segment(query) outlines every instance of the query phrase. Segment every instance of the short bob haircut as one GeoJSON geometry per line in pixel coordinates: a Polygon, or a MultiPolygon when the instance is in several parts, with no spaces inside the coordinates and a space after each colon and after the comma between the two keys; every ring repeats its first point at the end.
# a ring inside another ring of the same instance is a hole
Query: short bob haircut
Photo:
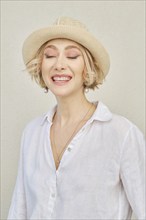
{"type": "MultiPolygon", "coordinates": [[[[84,62],[85,62],[86,72],[83,76],[84,80],[84,85],[83,83],[84,89],[90,89],[94,90],[96,87],[97,89],[99,85],[103,83],[103,81],[105,78],[103,71],[100,69],[98,64],[94,59],[90,52],[84,47],[82,45],[78,44],[83,56],[84,62]]],[[[41,71],[41,67],[44,51],[45,47],[48,42],[46,42],[46,43],[42,45],[36,54],[35,57],[26,64],[26,68],[27,70],[30,74],[32,79],[34,79],[37,83],[38,84],[47,91],[48,91],[48,89],[43,79],[41,71]]]]}

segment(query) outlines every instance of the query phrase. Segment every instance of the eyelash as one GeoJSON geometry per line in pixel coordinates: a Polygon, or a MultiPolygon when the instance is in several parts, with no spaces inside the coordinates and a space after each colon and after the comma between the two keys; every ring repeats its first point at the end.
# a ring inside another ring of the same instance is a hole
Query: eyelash
{"type": "Polygon", "coordinates": [[[56,56],[49,56],[45,54],[46,59],[47,58],[52,58],[56,56]]]}
{"type": "MultiPolygon", "coordinates": [[[[45,54],[45,56],[47,59],[50,58],[55,58],[57,56],[49,56],[45,54]]],[[[79,56],[80,55],[73,57],[66,57],[69,59],[77,59],[79,56]]]]}
{"type": "Polygon", "coordinates": [[[79,57],[77,56],[73,57],[66,57],[69,59],[77,59],[79,57]]]}

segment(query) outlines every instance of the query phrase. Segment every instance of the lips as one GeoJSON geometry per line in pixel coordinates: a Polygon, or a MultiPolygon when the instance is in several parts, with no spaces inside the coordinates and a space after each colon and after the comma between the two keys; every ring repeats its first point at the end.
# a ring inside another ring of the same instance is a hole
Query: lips
{"type": "Polygon", "coordinates": [[[53,78],[52,79],[54,83],[65,83],[69,82],[72,78],[71,76],[67,75],[55,75],[51,77],[53,78]]]}

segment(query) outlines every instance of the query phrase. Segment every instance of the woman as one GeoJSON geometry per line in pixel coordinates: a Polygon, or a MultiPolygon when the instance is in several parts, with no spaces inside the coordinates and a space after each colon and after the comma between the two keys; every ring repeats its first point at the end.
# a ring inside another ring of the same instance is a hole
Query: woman
{"type": "Polygon", "coordinates": [[[23,58],[29,73],[46,91],[50,90],[55,96],[57,101],[57,105],[45,115],[30,122],[23,132],[19,170],[17,180],[9,213],[8,219],[108,219],[117,220],[130,219],[133,210],[138,219],[145,219],[144,180],[144,140],[143,136],[137,127],[124,117],[112,114],[106,106],[102,102],[92,103],[86,99],[85,92],[88,89],[93,89],[102,83],[109,70],[109,57],[106,51],[99,41],[86,30],[85,26],[78,21],[65,17],[58,19],[57,23],[47,28],[33,32],[25,41],[23,47],[23,58]]]}

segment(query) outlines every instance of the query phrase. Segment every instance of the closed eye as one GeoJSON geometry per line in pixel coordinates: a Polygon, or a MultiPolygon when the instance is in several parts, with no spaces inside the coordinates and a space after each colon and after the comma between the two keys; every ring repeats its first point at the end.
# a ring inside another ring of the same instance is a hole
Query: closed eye
{"type": "Polygon", "coordinates": [[[79,56],[80,55],[72,57],[66,57],[69,59],[77,59],[79,56]]]}
{"type": "Polygon", "coordinates": [[[57,56],[50,56],[46,54],[45,53],[45,58],[53,58],[57,56]]]}

